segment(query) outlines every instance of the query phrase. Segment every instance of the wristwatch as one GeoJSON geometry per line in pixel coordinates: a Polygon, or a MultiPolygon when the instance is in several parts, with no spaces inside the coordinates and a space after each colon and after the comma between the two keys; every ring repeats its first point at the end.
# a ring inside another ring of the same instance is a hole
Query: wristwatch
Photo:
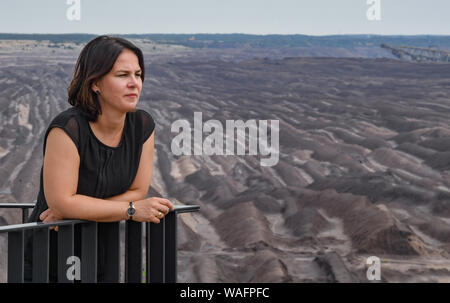
{"type": "Polygon", "coordinates": [[[127,210],[127,215],[129,216],[129,220],[132,220],[132,217],[135,215],[136,211],[135,207],[134,206],[132,201],[131,203],[130,201],[129,206],[127,210]]]}

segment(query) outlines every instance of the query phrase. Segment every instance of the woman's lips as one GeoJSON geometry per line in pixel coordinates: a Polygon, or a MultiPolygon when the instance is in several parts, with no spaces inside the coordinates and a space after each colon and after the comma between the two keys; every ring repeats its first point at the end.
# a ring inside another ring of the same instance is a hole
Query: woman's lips
{"type": "Polygon", "coordinates": [[[124,95],[127,97],[134,98],[138,96],[135,94],[130,94],[128,95],[124,95]]]}

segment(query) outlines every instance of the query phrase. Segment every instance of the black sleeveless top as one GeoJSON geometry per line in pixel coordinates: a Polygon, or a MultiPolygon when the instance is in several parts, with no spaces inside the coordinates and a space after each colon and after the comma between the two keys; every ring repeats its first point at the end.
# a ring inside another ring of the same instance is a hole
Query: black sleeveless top
{"type": "MultiPolygon", "coordinates": [[[[128,190],[135,178],[139,165],[143,144],[153,132],[155,127],[154,121],[148,113],[142,110],[127,113],[120,143],[117,147],[111,147],[104,144],[94,135],[87,118],[79,107],[72,107],[56,116],[50,124],[45,134],[43,151],[45,155],[46,142],[48,134],[53,127],[61,128],[72,140],[76,145],[80,159],[78,187],[77,194],[103,199],[124,193],[128,190]]],[[[109,223],[98,223],[98,282],[103,281],[105,254],[109,235],[108,231],[109,223]]],[[[48,208],[43,189],[43,172],[41,168],[40,181],[40,188],[36,204],[28,222],[41,222],[39,215],[48,208]]],[[[57,232],[50,230],[50,281],[56,281],[57,275],[57,260],[56,256],[57,248],[57,232]]],[[[28,233],[25,257],[25,280],[31,280],[32,272],[32,236],[28,233]]],[[[80,230],[75,229],[75,255],[80,256],[80,230]]]]}

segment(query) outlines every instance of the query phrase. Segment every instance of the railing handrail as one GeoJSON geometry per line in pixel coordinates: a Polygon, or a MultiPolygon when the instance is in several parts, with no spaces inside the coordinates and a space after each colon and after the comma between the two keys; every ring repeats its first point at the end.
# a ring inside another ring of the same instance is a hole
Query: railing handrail
{"type": "Polygon", "coordinates": [[[16,224],[10,225],[0,226],[0,234],[6,232],[10,232],[26,230],[42,228],[44,228],[52,226],[63,226],[67,225],[92,222],[93,221],[79,220],[61,220],[59,221],[50,222],[46,223],[40,222],[36,222],[20,224],[16,224]]]}
{"type": "MultiPolygon", "coordinates": [[[[0,226],[0,233],[32,229],[41,228],[52,226],[61,226],[73,224],[94,222],[93,221],[74,219],[76,220],[63,220],[46,223],[40,222],[36,222],[19,224],[0,226]]],[[[193,212],[199,211],[200,206],[196,205],[174,205],[174,210],[169,212],[175,212],[175,214],[193,212]]],[[[0,203],[0,208],[28,208],[28,205],[32,205],[33,208],[35,204],[31,203],[0,203]],[[18,207],[14,207],[15,204],[18,207]]]]}
{"type": "MultiPolygon", "coordinates": [[[[0,208],[33,208],[36,204],[36,202],[24,203],[23,203],[22,203],[0,202],[0,208]]],[[[193,212],[200,210],[200,206],[196,205],[174,205],[174,209],[173,211],[178,213],[193,212]]]]}
{"type": "Polygon", "coordinates": [[[9,203],[0,203],[0,208],[33,208],[36,204],[35,202],[29,203],[11,203],[7,202],[9,203]]]}
{"type": "Polygon", "coordinates": [[[36,200],[31,203],[9,203],[11,202],[5,203],[0,203],[0,208],[14,208],[12,209],[20,208],[22,211],[22,223],[25,223],[28,219],[28,212],[29,208],[33,208],[36,204],[36,200]]]}

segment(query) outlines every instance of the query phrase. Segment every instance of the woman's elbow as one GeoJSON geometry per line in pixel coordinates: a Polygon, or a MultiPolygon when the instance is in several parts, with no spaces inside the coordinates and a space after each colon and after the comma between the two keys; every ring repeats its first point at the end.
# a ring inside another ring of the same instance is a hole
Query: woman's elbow
{"type": "Polygon", "coordinates": [[[75,205],[71,202],[72,198],[73,197],[50,197],[52,198],[47,198],[47,204],[50,209],[58,214],[61,218],[65,219],[71,217],[71,213],[73,216],[73,205],[75,205]]]}

